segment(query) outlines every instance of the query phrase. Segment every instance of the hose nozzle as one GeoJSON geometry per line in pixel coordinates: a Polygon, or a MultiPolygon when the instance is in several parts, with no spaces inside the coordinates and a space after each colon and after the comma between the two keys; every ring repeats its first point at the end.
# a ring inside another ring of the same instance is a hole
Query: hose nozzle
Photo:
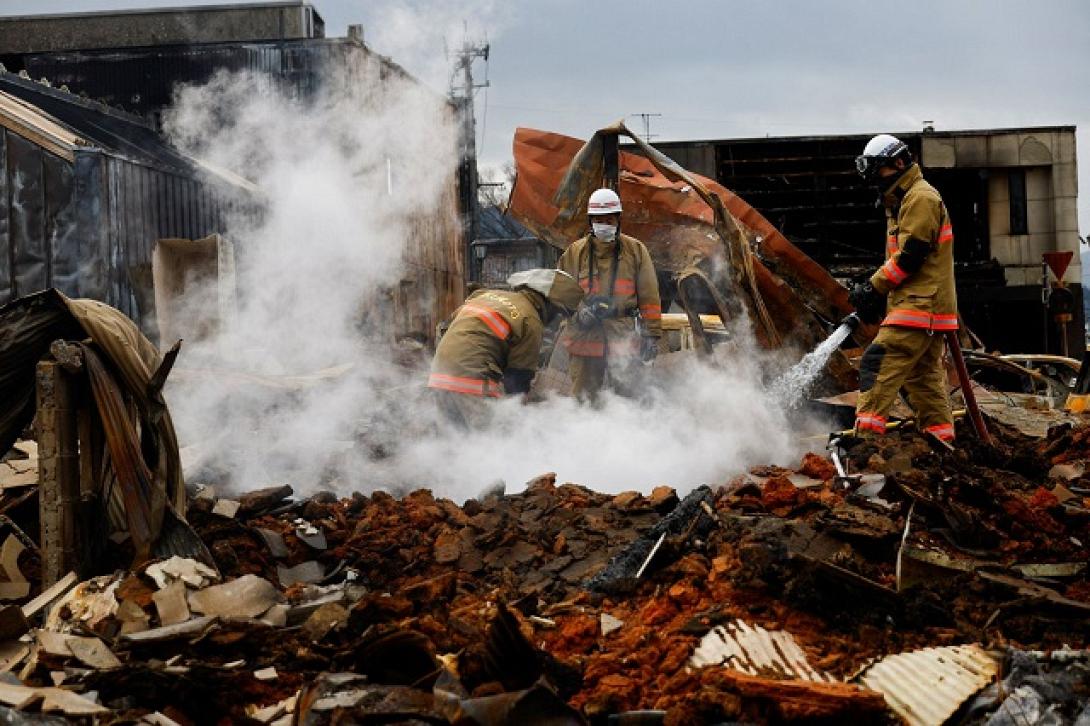
{"type": "Polygon", "coordinates": [[[862,322],[857,313],[853,312],[841,320],[838,326],[839,327],[847,326],[852,331],[856,331],[862,322]]]}

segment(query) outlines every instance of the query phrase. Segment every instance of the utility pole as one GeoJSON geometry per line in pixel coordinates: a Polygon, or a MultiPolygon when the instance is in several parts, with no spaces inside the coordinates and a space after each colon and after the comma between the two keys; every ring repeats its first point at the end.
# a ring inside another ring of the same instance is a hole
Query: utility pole
{"type": "Polygon", "coordinates": [[[472,278],[476,277],[476,264],[472,257],[472,243],[476,236],[478,212],[478,180],[476,138],[476,125],[473,102],[476,89],[490,86],[487,80],[482,83],[475,83],[473,76],[473,64],[478,58],[488,62],[490,45],[486,43],[472,43],[465,34],[461,46],[453,54],[454,64],[450,86],[449,96],[458,111],[460,156],[459,179],[463,218],[463,231],[466,247],[467,275],[472,278]]]}
{"type": "Polygon", "coordinates": [[[641,117],[644,131],[643,136],[645,141],[649,143],[654,136],[658,136],[650,133],[650,124],[651,118],[657,118],[663,115],[660,113],[640,113],[632,115],[634,116],[641,117]]]}

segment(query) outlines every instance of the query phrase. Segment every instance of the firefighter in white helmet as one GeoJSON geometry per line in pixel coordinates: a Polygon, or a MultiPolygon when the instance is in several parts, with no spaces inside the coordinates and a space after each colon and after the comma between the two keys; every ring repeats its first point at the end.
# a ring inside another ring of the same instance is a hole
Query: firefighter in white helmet
{"type": "Polygon", "coordinates": [[[925,181],[907,146],[897,138],[883,133],[870,140],[856,161],[857,172],[878,190],[887,219],[886,262],[864,283],[854,286],[849,298],[864,322],[882,324],[878,334],[865,351],[860,362],[860,394],[857,405],[855,430],[862,435],[882,435],[886,432],[887,415],[902,390],[916,415],[919,429],[950,443],[955,435],[943,364],[944,332],[959,328],[954,273],[954,236],[950,217],[938,191],[925,181]]]}
{"type": "Polygon", "coordinates": [[[661,304],[656,273],[648,249],[636,238],[620,233],[622,207],[620,198],[613,189],[601,188],[591,194],[588,205],[589,234],[573,242],[562,255],[557,266],[574,277],[587,295],[562,335],[561,342],[569,353],[573,394],[583,400],[593,399],[608,381],[613,390],[630,395],[634,393],[634,374],[640,361],[648,362],[656,357],[661,337],[661,304]]]}
{"type": "Polygon", "coordinates": [[[554,316],[572,314],[583,298],[583,291],[569,274],[554,269],[534,269],[512,274],[507,280],[512,290],[478,289],[457,309],[447,330],[437,345],[427,386],[433,389],[440,409],[448,419],[465,428],[481,427],[487,422],[489,411],[485,403],[486,399],[527,392],[537,369],[544,327],[554,316]]]}

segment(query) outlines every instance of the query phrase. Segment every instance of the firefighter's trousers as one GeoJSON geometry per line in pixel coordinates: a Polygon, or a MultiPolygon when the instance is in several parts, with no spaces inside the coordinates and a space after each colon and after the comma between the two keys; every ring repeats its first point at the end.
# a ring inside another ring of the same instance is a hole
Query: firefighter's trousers
{"type": "Polygon", "coordinates": [[[925,330],[884,326],[863,354],[860,364],[860,395],[857,405],[855,429],[857,434],[885,434],[887,416],[899,393],[903,388],[909,405],[915,413],[919,430],[931,433],[944,441],[953,441],[954,430],[943,361],[944,337],[941,333],[930,334],[925,330]]]}

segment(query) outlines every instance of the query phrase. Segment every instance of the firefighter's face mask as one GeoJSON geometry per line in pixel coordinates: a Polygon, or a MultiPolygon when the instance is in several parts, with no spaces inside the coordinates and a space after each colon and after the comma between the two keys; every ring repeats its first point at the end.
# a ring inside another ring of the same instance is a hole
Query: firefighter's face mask
{"type": "Polygon", "coordinates": [[[611,242],[616,238],[617,226],[614,224],[599,222],[592,222],[592,230],[595,237],[604,242],[611,242]]]}

